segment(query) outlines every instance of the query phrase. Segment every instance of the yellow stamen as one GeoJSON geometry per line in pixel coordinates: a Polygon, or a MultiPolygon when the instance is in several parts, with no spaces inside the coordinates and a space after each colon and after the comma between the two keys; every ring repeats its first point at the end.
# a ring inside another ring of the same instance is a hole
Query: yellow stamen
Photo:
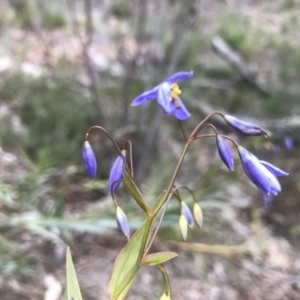
{"type": "Polygon", "coordinates": [[[171,84],[171,91],[170,93],[171,99],[170,99],[171,101],[174,100],[177,108],[181,107],[180,106],[179,100],[178,96],[181,94],[181,90],[180,90],[178,85],[176,83],[172,83],[174,84],[171,84]]]}

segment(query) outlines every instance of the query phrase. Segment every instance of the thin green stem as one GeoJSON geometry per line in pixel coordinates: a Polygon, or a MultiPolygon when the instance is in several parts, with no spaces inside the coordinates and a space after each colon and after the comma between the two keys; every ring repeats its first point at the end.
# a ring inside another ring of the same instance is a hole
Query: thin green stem
{"type": "Polygon", "coordinates": [[[173,193],[179,189],[182,188],[186,189],[191,195],[193,199],[194,203],[195,203],[197,202],[194,194],[191,189],[186,186],[180,185],[176,187],[173,191],[173,193]]]}
{"type": "Polygon", "coordinates": [[[129,147],[129,151],[130,167],[130,171],[132,178],[134,177],[133,170],[133,165],[132,150],[132,144],[130,140],[127,140],[124,146],[124,149],[128,149],[126,148],[129,147]]]}
{"type": "Polygon", "coordinates": [[[209,123],[205,123],[205,125],[204,123],[201,129],[205,128],[203,127],[208,127],[212,128],[215,133],[216,136],[218,134],[217,130],[215,126],[209,123]]]}
{"type": "Polygon", "coordinates": [[[124,164],[128,170],[128,166],[126,160],[126,159],[122,153],[122,152],[118,145],[114,139],[103,127],[99,126],[93,126],[89,128],[85,136],[85,140],[87,141],[90,133],[93,129],[97,129],[103,132],[111,141],[115,147],[119,155],[122,157],[124,164]]]}
{"type": "Polygon", "coordinates": [[[211,113],[201,121],[194,130],[191,135],[190,138],[191,139],[195,138],[200,130],[202,129],[204,125],[207,121],[210,118],[214,115],[219,115],[223,117],[224,119],[224,114],[222,112],[216,111],[211,113]]]}
{"type": "MultiPolygon", "coordinates": [[[[225,135],[218,135],[232,142],[237,149],[238,150],[239,145],[236,141],[229,137],[225,135]]],[[[216,134],[205,134],[203,135],[197,136],[193,139],[195,140],[208,137],[216,137],[216,134]]]]}
{"type": "Polygon", "coordinates": [[[106,134],[107,137],[111,140],[120,156],[123,157],[121,149],[119,147],[114,139],[103,127],[99,126],[93,126],[89,128],[85,136],[85,140],[88,140],[88,137],[90,133],[93,129],[97,129],[101,131],[106,134]]]}
{"type": "Polygon", "coordinates": [[[154,232],[148,244],[144,253],[144,257],[148,253],[152,245],[160,227],[166,211],[171,198],[173,194],[174,193],[170,193],[168,198],[167,199],[158,223],[154,232]]]}
{"type": "Polygon", "coordinates": [[[190,145],[193,140],[191,139],[186,142],[181,154],[174,172],[168,187],[166,190],[166,192],[163,198],[159,198],[154,205],[153,210],[155,215],[159,212],[161,208],[166,201],[169,195],[170,194],[179,171],[185,156],[190,145]]]}
{"type": "Polygon", "coordinates": [[[183,125],[181,121],[179,120],[178,120],[180,128],[184,138],[185,142],[187,142],[188,138],[183,127],[183,125]]]}
{"type": "Polygon", "coordinates": [[[110,193],[113,201],[116,206],[117,206],[117,203],[115,199],[115,193],[113,192],[114,186],[118,183],[120,183],[124,181],[123,179],[119,179],[119,180],[114,181],[111,187],[110,193]]]}

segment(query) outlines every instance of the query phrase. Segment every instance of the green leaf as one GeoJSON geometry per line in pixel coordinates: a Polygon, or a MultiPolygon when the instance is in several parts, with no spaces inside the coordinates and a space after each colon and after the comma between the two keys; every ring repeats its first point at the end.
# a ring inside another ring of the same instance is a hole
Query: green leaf
{"type": "Polygon", "coordinates": [[[82,298],[79,285],[78,283],[76,274],[71,255],[70,249],[71,248],[67,247],[66,258],[66,269],[67,283],[65,295],[65,299],[70,300],[82,300],[82,298]]]}
{"type": "Polygon", "coordinates": [[[123,176],[126,187],[129,192],[134,199],[137,203],[146,213],[150,213],[151,212],[151,208],[150,207],[144,199],[142,195],[138,189],[133,179],[128,171],[124,168],[123,171],[123,176]]]}
{"type": "Polygon", "coordinates": [[[148,218],[143,224],[132,236],[128,242],[119,254],[114,264],[113,270],[109,286],[109,291],[112,300],[117,300],[124,299],[129,290],[133,283],[139,269],[149,235],[151,232],[152,220],[151,222],[148,218]]]}
{"type": "Polygon", "coordinates": [[[142,260],[142,264],[147,265],[154,265],[161,264],[173,258],[178,256],[178,254],[174,252],[158,252],[160,253],[149,254],[145,256],[142,260]]]}
{"type": "Polygon", "coordinates": [[[64,293],[63,300],[68,300],[67,292],[67,288],[66,288],[64,293]]]}

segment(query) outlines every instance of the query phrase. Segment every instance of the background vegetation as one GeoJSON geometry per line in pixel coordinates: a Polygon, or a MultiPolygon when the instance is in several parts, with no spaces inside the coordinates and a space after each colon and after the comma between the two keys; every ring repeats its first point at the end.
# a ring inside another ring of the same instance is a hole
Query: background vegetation
{"type": "MultiPolygon", "coordinates": [[[[121,0],[109,1],[81,0],[74,1],[6,0],[0,2],[0,215],[0,299],[58,299],[64,282],[64,261],[66,244],[70,244],[84,299],[107,299],[106,288],[113,261],[125,241],[116,229],[113,206],[107,195],[107,179],[110,166],[116,155],[111,144],[101,135],[94,133],[91,140],[98,159],[98,176],[95,182],[88,181],[81,162],[81,149],[86,130],[93,125],[104,126],[122,144],[128,139],[133,140],[135,176],[150,203],[165,187],[181,150],[182,141],[176,119],[164,116],[152,101],[141,107],[129,108],[135,96],[178,70],[194,70],[194,79],[181,83],[182,97],[192,116],[185,124],[186,130],[192,130],[205,115],[214,110],[221,110],[261,124],[273,133],[270,139],[234,137],[259,156],[290,172],[289,178],[282,180],[283,192],[275,199],[266,199],[250,185],[239,164],[235,173],[228,175],[217,155],[213,141],[193,146],[177,181],[194,189],[204,212],[203,231],[190,233],[189,242],[224,245],[220,248],[179,243],[180,237],[177,226],[179,205],[171,203],[160,237],[154,246],[160,249],[176,248],[182,256],[167,265],[175,299],[299,299],[299,183],[299,146],[300,47],[299,30],[300,20],[298,0],[242,1],[121,0]],[[246,67],[249,77],[233,66],[211,44],[218,36],[239,55],[241,64],[246,67]]],[[[156,271],[144,268],[128,299],[154,299],[162,292],[156,271]]],[[[142,220],[139,210],[121,188],[118,196],[134,230],[142,220]]],[[[229,133],[224,123],[213,119],[222,131],[229,133]]]]}

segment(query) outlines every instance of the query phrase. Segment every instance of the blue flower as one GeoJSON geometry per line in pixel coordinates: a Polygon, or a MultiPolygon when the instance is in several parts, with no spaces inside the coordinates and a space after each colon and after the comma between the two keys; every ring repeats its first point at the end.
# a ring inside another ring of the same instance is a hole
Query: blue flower
{"type": "Polygon", "coordinates": [[[82,150],[82,157],[85,169],[90,179],[94,180],[96,176],[97,166],[97,162],[92,148],[89,142],[87,141],[85,141],[82,150]]]}
{"type": "Polygon", "coordinates": [[[167,116],[173,114],[176,118],[180,120],[184,120],[190,117],[190,114],[183,103],[179,97],[181,91],[178,86],[176,82],[183,80],[187,80],[193,76],[193,72],[192,71],[188,72],[179,72],[174,74],[158,85],[152,89],[144,92],[135,98],[130,106],[138,106],[149,100],[157,99],[158,104],[162,109],[167,116]]]}
{"type": "Polygon", "coordinates": [[[234,163],[231,149],[228,144],[224,138],[218,135],[216,136],[217,140],[217,145],[219,154],[221,158],[230,171],[233,171],[234,169],[234,163]]]}
{"type": "Polygon", "coordinates": [[[281,190],[281,186],[276,176],[285,176],[289,174],[283,171],[269,163],[263,161],[259,161],[255,156],[243,147],[239,146],[238,150],[244,171],[249,178],[257,187],[261,191],[266,195],[272,194],[276,196],[281,190]]]}
{"type": "Polygon", "coordinates": [[[290,137],[286,137],[284,140],[284,144],[285,146],[288,151],[292,151],[294,149],[295,143],[294,145],[294,140],[290,137]]]}
{"type": "Polygon", "coordinates": [[[185,218],[187,222],[187,224],[191,229],[193,226],[194,219],[191,211],[187,205],[184,201],[181,201],[181,213],[185,218]]]}
{"type": "Polygon", "coordinates": [[[116,216],[117,224],[119,229],[127,238],[128,240],[130,237],[130,229],[127,217],[126,216],[122,209],[118,206],[116,206],[116,216]]]}
{"type": "MultiPolygon", "coordinates": [[[[109,178],[108,191],[109,194],[114,193],[116,192],[120,184],[123,177],[123,158],[120,156],[118,156],[116,160],[114,162],[111,169],[109,178]]],[[[125,157],[125,150],[122,151],[122,152],[125,157]]]]}
{"type": "Polygon", "coordinates": [[[247,136],[256,136],[264,134],[262,135],[268,136],[268,134],[260,127],[254,124],[242,121],[235,117],[229,115],[225,115],[224,118],[229,125],[239,132],[247,136]]]}

